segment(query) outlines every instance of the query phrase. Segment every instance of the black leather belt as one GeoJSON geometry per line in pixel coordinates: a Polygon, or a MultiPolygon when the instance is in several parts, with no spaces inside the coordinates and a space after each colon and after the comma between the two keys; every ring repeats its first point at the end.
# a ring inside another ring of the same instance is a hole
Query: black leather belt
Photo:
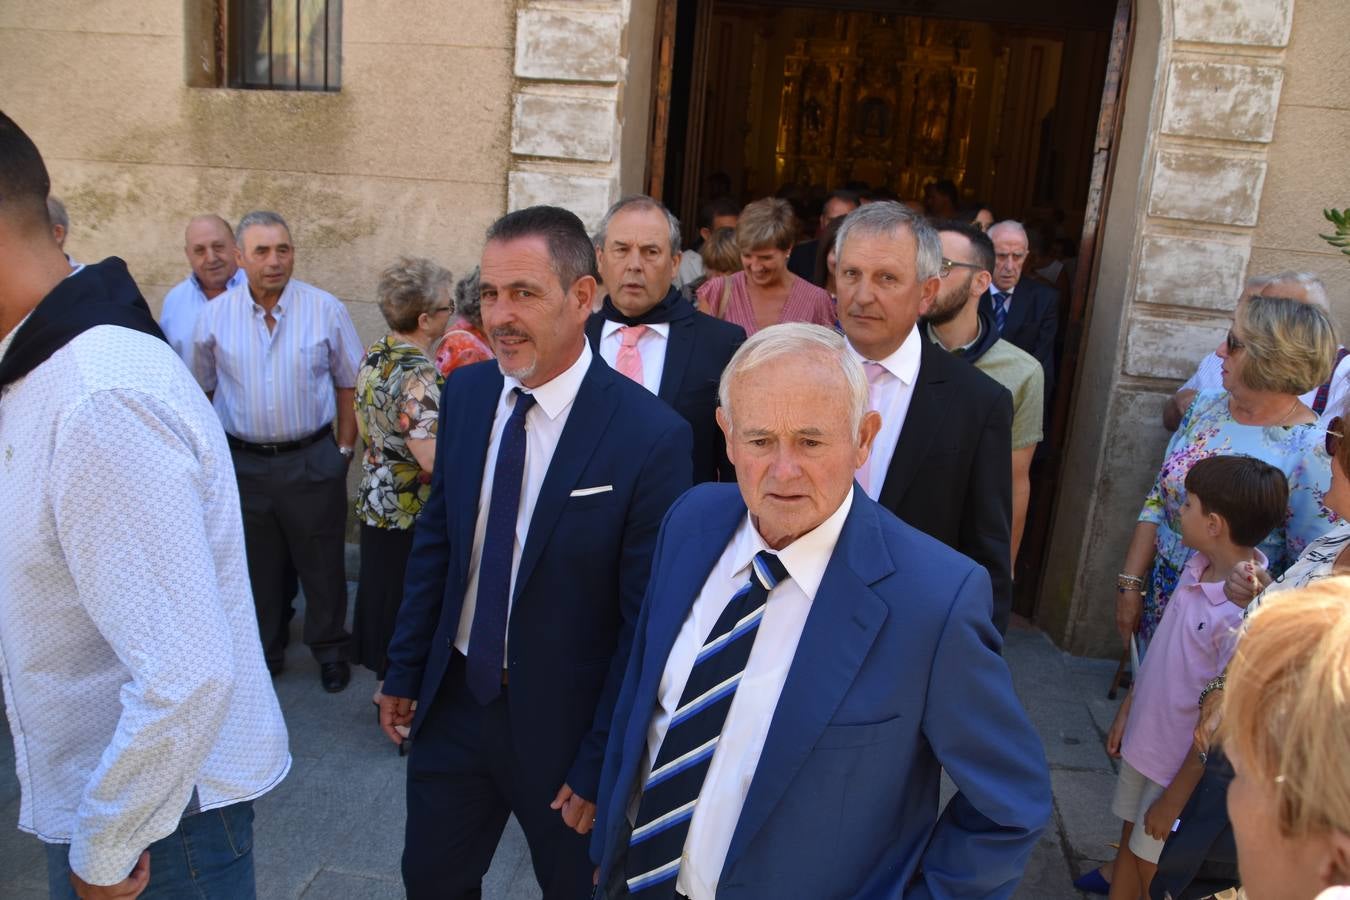
{"type": "Polygon", "coordinates": [[[316,432],[306,437],[291,441],[268,443],[253,443],[227,434],[227,442],[231,449],[267,456],[274,456],[306,448],[331,435],[331,423],[328,423],[316,432]]]}

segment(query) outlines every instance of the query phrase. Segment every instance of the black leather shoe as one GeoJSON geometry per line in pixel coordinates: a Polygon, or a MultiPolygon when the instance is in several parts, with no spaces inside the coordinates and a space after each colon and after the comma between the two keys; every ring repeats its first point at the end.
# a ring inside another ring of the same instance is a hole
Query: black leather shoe
{"type": "Polygon", "coordinates": [[[347,687],[350,680],[350,666],[346,661],[322,663],[320,669],[322,686],[328,693],[337,693],[342,691],[347,687]]]}

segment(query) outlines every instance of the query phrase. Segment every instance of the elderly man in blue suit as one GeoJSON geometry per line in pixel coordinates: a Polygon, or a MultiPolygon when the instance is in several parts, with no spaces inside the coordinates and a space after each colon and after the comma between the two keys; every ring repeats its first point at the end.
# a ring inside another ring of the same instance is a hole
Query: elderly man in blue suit
{"type": "Polygon", "coordinates": [[[840,336],[817,326],[794,324],[765,329],[742,345],[722,377],[719,417],[739,484],[697,486],[672,506],[657,542],[652,574],[607,746],[592,852],[602,897],[659,898],[1006,898],[1012,894],[1051,811],[1047,765],[1038,738],[1014,693],[991,616],[991,586],[984,568],[892,516],[857,487],[852,477],[869,452],[881,420],[867,409],[868,383],[840,336]],[[939,815],[939,780],[944,767],[960,790],[939,815]]]}
{"type": "Polygon", "coordinates": [[[583,332],[595,292],[593,246],[579,218],[563,209],[535,207],[508,214],[490,228],[483,252],[480,281],[483,322],[497,359],[455,371],[444,386],[431,494],[418,521],[381,700],[380,722],[391,739],[400,743],[399,726],[411,728],[403,877],[410,900],[477,897],[506,821],[513,812],[526,835],[536,876],[547,900],[574,900],[590,891],[592,869],[586,853],[607,733],[648,577],[656,533],[669,506],[691,483],[691,438],[688,424],[658,399],[593,355],[583,332]]]}

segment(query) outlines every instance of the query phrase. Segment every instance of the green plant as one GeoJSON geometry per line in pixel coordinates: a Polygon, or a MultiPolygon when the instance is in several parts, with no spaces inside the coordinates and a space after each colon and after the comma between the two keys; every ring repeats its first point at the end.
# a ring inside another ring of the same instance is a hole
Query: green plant
{"type": "Polygon", "coordinates": [[[1335,226],[1335,233],[1318,235],[1334,247],[1340,249],[1343,254],[1350,256],[1350,210],[1324,209],[1323,213],[1325,218],[1335,226]]]}

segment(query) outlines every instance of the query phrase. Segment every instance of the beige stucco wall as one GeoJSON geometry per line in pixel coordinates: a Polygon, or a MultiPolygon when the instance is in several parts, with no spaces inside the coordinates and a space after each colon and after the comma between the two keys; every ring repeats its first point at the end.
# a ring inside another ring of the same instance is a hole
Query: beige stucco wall
{"type": "Polygon", "coordinates": [[[298,249],[296,275],[346,299],[364,339],[373,338],[384,326],[371,300],[379,270],[401,253],[429,256],[458,273],[476,261],[484,228],[505,209],[514,44],[514,4],[476,0],[401,0],[397,4],[345,3],[342,91],[333,94],[205,89],[184,86],[184,0],[126,0],[94,4],[73,0],[18,0],[0,4],[0,106],[32,135],[47,159],[55,191],[68,205],[73,225],[67,249],[79,260],[124,256],[152,306],[188,271],[182,252],[182,225],[193,213],[215,211],[233,221],[251,208],[273,208],[290,220],[298,249]]]}

